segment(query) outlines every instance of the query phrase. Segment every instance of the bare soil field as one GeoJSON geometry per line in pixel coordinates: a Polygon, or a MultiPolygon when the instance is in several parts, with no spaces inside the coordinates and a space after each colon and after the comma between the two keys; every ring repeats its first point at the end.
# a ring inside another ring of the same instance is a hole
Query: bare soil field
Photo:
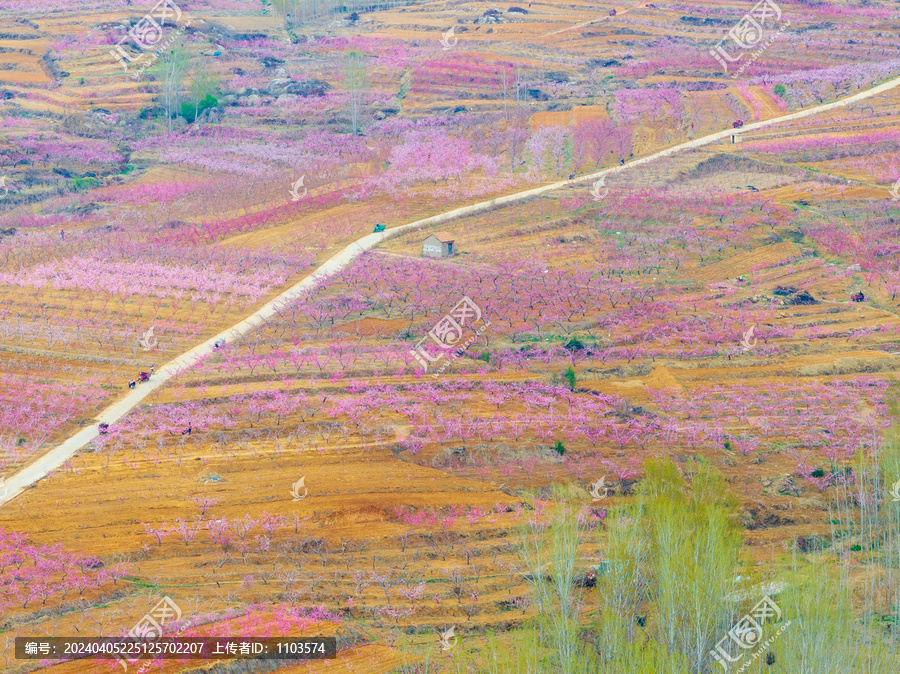
{"type": "MultiPolygon", "coordinates": [[[[649,3],[395,4],[342,10],[292,1],[249,7],[221,0],[180,8],[178,22],[160,30],[174,41],[151,67],[149,48],[110,54],[151,7],[27,7],[0,1],[0,105],[4,118],[0,253],[0,477],[9,477],[95,421],[99,412],[129,393],[129,383],[241,321],[377,226],[392,227],[500,196],[618,165],[730,128],[735,135],[613,175],[389,237],[239,339],[228,341],[158,389],[61,467],[0,508],[0,657],[4,671],[108,672],[116,661],[15,660],[13,638],[34,635],[120,636],[165,596],[177,601],[182,615],[166,636],[338,636],[337,660],[277,663],[283,672],[454,672],[500,643],[515,644],[542,624],[541,578],[523,559],[522,539],[566,513],[578,521],[577,570],[584,592],[578,615],[590,642],[606,590],[583,579],[606,564],[616,525],[642,497],[654,461],[668,460],[687,481],[710,467],[728,488],[744,566],[769,579],[830,554],[858,608],[878,604],[878,620],[891,621],[894,580],[878,603],[868,590],[886,568],[850,536],[839,540],[834,531],[864,511],[845,506],[859,455],[878,455],[891,431],[900,363],[900,260],[897,189],[900,90],[892,89],[853,105],[743,133],[741,123],[770,120],[869,89],[900,74],[896,7],[885,2],[843,7],[786,4],[778,11],[792,26],[739,75],[724,72],[709,52],[750,6],[649,3]],[[431,234],[454,240],[452,256],[425,258],[423,242],[431,234]],[[465,648],[444,648],[451,626],[465,648]]],[[[140,671],[241,671],[249,661],[236,659],[218,670],[213,660],[146,662],[140,671]]],[[[648,598],[635,609],[646,646],[662,622],[648,598]]],[[[715,662],[687,667],[627,671],[713,671],[715,662]]]]}

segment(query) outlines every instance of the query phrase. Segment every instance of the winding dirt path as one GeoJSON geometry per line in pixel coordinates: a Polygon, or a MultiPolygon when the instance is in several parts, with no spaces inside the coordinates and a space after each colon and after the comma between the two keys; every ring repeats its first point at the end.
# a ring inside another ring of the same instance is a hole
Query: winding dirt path
{"type": "Polygon", "coordinates": [[[744,125],[741,129],[729,129],[676,145],[617,167],[608,168],[569,180],[565,180],[451,210],[378,233],[369,234],[349,245],[323,263],[315,272],[276,297],[244,320],[193,348],[160,368],[149,382],[139,385],[122,399],[106,407],[96,418],[96,423],[83,429],[17,473],[0,483],[0,505],[9,502],[31,485],[61,466],[79,450],[99,435],[98,423],[112,424],[122,418],[157,388],[214,350],[214,343],[220,339],[233,340],[261,325],[277,313],[279,307],[300,297],[306,290],[317,285],[344,268],[359,255],[389,237],[417,228],[437,224],[490,209],[494,207],[520,201],[565,187],[599,180],[687,149],[702,147],[725,139],[734,133],[744,133],[840,108],[900,86],[899,77],[867,90],[837,101],[767,120],[744,125]]]}

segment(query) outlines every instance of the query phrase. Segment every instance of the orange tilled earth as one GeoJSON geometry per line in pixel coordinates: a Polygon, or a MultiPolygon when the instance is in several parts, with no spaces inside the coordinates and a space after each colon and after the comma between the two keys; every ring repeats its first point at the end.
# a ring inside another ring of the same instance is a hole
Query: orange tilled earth
{"type": "MultiPolygon", "coordinates": [[[[496,470],[492,479],[458,476],[434,465],[446,448],[428,444],[415,457],[395,443],[407,434],[396,415],[385,409],[377,421],[385,427],[381,441],[355,435],[330,439],[327,427],[313,430],[315,419],[283,418],[277,427],[266,421],[274,436],[232,441],[224,448],[212,437],[158,438],[110,455],[86,452],[2,509],[0,527],[28,533],[31,540],[129,563],[134,572],[108,589],[126,596],[88,614],[104,625],[106,635],[129,627],[151,603],[139,585],[153,584],[152,596],[170,595],[200,614],[272,599],[324,606],[346,618],[340,626],[324,624],[323,633],[341,632],[360,617],[374,618],[380,635],[407,624],[439,630],[454,623],[470,630],[516,624],[531,612],[508,608],[506,602],[526,592],[514,545],[523,488],[539,489],[567,472],[552,463],[531,475],[506,480],[496,470]],[[267,552],[230,550],[211,543],[201,524],[213,518],[261,517],[265,513],[284,516],[285,522],[273,535],[267,552]],[[448,526],[399,522],[396,508],[448,514],[450,507],[494,512],[470,525],[464,515],[448,526]],[[174,534],[159,544],[143,530],[181,519],[199,523],[200,533],[187,545],[174,534]],[[301,476],[309,494],[295,501],[290,490],[301,476]],[[288,430],[301,425],[311,429],[305,440],[288,438],[288,430]],[[211,499],[216,502],[202,515],[193,499],[211,499]],[[386,573],[395,576],[384,588],[377,584],[386,573]],[[467,596],[454,594],[464,583],[467,596]]],[[[877,337],[867,345],[822,339],[816,354],[713,362],[601,363],[604,369],[631,367],[633,373],[616,376],[590,375],[591,363],[580,365],[579,387],[622,397],[633,405],[653,409],[652,390],[688,391],[741,380],[754,389],[784,382],[852,379],[860,375],[895,378],[899,359],[874,348],[877,337]]],[[[786,454],[742,455],[720,448],[671,446],[666,454],[676,457],[703,456],[719,468],[740,498],[748,554],[762,560],[781,553],[794,538],[826,533],[835,487],[820,491],[797,480],[795,494],[776,492],[771,485],[794,472],[795,460],[786,454]]],[[[838,320],[843,329],[900,325],[895,306],[856,306],[843,302],[780,309],[777,320],[788,324],[838,320]]],[[[170,384],[152,397],[153,406],[192,400],[212,402],[240,391],[285,390],[277,375],[258,373],[240,385],[223,376],[185,375],[186,390],[170,384]]],[[[682,272],[706,285],[754,268],[760,260],[775,261],[793,255],[795,243],[767,245],[735,258],[682,272]]],[[[338,331],[364,341],[384,339],[384,334],[402,327],[402,322],[369,318],[339,326],[338,331]]],[[[389,652],[380,646],[365,646],[343,655],[340,665],[311,664],[309,671],[332,671],[332,667],[372,661],[388,672],[389,652]]],[[[56,634],[67,633],[84,618],[79,612],[30,620],[17,633],[33,633],[36,623],[56,634]]],[[[290,385],[313,396],[334,390],[334,382],[300,378],[290,385]]],[[[489,373],[492,381],[522,381],[550,373],[489,373]]],[[[807,286],[819,298],[846,296],[849,288],[807,286]]],[[[414,376],[367,377],[371,385],[415,383],[414,376]]],[[[613,508],[626,486],[610,479],[614,493],[594,507],[613,508]]],[[[492,405],[474,409],[447,408],[450,413],[490,416],[492,405]]],[[[804,275],[787,272],[776,280],[784,285],[801,283],[804,275]]],[[[623,453],[612,445],[598,448],[599,455],[615,459],[623,453]]],[[[408,245],[401,238],[388,246],[401,254],[408,245]]],[[[584,550],[586,562],[598,556],[590,544],[584,550]]],[[[72,663],[54,668],[85,672],[72,663]]]]}
{"type": "MultiPolygon", "coordinates": [[[[585,513],[598,519],[629,499],[640,477],[606,476],[611,493],[598,500],[587,491],[601,465],[621,467],[632,457],[704,458],[722,471],[739,500],[747,557],[767,561],[828,530],[837,488],[820,489],[797,475],[797,458],[787,437],[770,437],[775,449],[745,454],[709,442],[646,448],[640,436],[622,446],[567,443],[565,461],[553,452],[553,434],[427,441],[413,453],[408,442],[419,432],[408,415],[388,404],[360,418],[325,410],[333,401],[353,397],[356,385],[402,387],[429,381],[415,370],[364,362],[345,367],[323,358],[325,365],[265,366],[233,372],[193,369],[153,394],[140,411],[193,403],[228,420],[187,436],[170,427],[141,435],[128,426],[116,444],[88,448],[0,510],[0,529],[28,534],[29,543],[98,556],[104,565],[127,564],[126,576],[62,599],[13,602],[4,611],[5,668],[23,671],[10,657],[15,635],[118,635],[128,630],[164,595],[178,602],[185,620],[212,615],[196,634],[227,634],[234,629],[278,630],[286,614],[306,620],[292,635],[338,635],[345,649],[338,660],[291,665],[282,672],[388,672],[405,662],[402,641],[438,646],[437,633],[453,625],[462,638],[520,624],[533,614],[515,540],[533,512],[533,496],[548,498],[552,483],[572,483],[585,513]],[[302,412],[256,414],[242,396],[275,391],[304,393],[311,402],[302,412]],[[250,612],[244,623],[222,618],[230,608],[250,612]],[[216,533],[216,521],[228,520],[227,541],[216,533]],[[158,541],[153,530],[180,527],[186,534],[168,532],[158,541]]],[[[583,186],[439,226],[456,237],[459,255],[440,262],[448,279],[459,271],[511,262],[607,274],[633,234],[652,234],[651,219],[700,229],[722,243],[716,254],[686,256],[683,265],[667,263],[681,254],[658,243],[659,264],[633,273],[635,287],[666,290],[673,304],[641,318],[636,329],[673,325],[687,312],[729,318],[721,298],[769,307],[776,355],[741,351],[682,356],[671,342],[653,353],[570,361],[558,356],[509,368],[475,360],[482,347],[495,353],[521,348],[529,331],[498,324],[445,378],[477,392],[464,400],[451,395],[427,410],[428,417],[486,418],[525,409],[515,397],[497,405],[482,394],[486,384],[565,383],[560,375],[575,362],[574,396],[621,398],[618,420],[662,413],[658,396],[691,396],[716,386],[746,388],[748,396],[784,385],[807,387],[866,379],[896,382],[900,304],[873,275],[831,273],[856,262],[798,231],[799,225],[858,218],[846,211],[885,199],[877,178],[832,157],[813,162],[724,142],[672,157],[613,179],[610,200],[597,206],[583,186]],[[747,212],[771,215],[734,229],[712,216],[670,211],[672,203],[695,204],[730,198],[747,212]],[[771,292],[778,286],[803,287],[818,304],[782,306],[771,292]],[[827,329],[827,335],[813,340],[808,329],[827,329]],[[726,170],[704,170],[724,158],[726,170]],[[848,301],[855,292],[864,292],[866,302],[848,301]]],[[[63,366],[88,363],[107,388],[108,398],[80,418],[68,419],[34,452],[37,456],[90,422],[100,408],[127,392],[124,383],[143,367],[157,366],[244,317],[254,307],[211,310],[202,303],[163,304],[156,315],[179,325],[199,324],[150,355],[124,343],[99,350],[87,340],[70,353],[40,341],[0,340],[2,365],[75,385],[88,375],[63,366]]],[[[136,111],[152,102],[150,90],[106,78],[117,66],[94,50],[63,65],[70,74],[64,85],[18,101],[24,110],[61,119],[89,110],[94,99],[111,111],[136,111]]],[[[536,3],[525,18],[479,31],[488,44],[562,44],[591,58],[610,19],[591,6],[536,3]]],[[[373,350],[398,344],[406,352],[442,312],[415,321],[383,305],[323,328],[302,313],[286,331],[303,348],[326,350],[337,341],[373,350]]],[[[32,16],[31,25],[2,23],[0,83],[21,94],[52,80],[42,56],[52,40],[82,32],[85,15],[32,16]]],[[[218,243],[249,250],[277,244],[329,217],[354,223],[350,230],[321,234],[311,247],[315,265],[370,229],[367,210],[394,206],[384,195],[362,204],[330,206],[272,227],[231,236],[218,243]]],[[[460,7],[442,14],[430,4],[365,15],[360,25],[374,34],[408,40],[431,39],[462,15],[468,21],[482,12],[460,7]]],[[[758,141],[870,130],[896,130],[896,92],[872,100],[872,113],[847,122],[839,112],[754,133],[758,141]]],[[[18,311],[109,311],[142,316],[144,310],[132,298],[86,299],[70,291],[3,286],[0,297],[18,311]]],[[[633,145],[634,157],[724,128],[731,116],[722,91],[695,91],[691,104],[710,111],[706,128],[638,125],[633,145]]],[[[581,334],[603,341],[600,319],[617,309],[599,295],[578,322],[539,329],[542,348],[581,334]]],[[[470,99],[435,100],[413,92],[403,102],[403,113],[413,118],[455,105],[498,112],[504,103],[473,89],[470,99]]],[[[606,106],[587,100],[569,110],[536,110],[526,118],[531,129],[610,118],[606,106]]],[[[394,208],[388,227],[445,210],[425,185],[394,208]]],[[[380,259],[420,260],[421,242],[434,228],[390,239],[376,250],[380,259]]],[[[767,119],[783,114],[765,89],[754,86],[733,93],[767,119]]],[[[244,30],[277,30],[272,18],[216,16],[244,30]]],[[[236,216],[268,207],[278,198],[262,191],[255,203],[225,203],[236,216]]],[[[615,17],[651,22],[656,10],[642,4],[619,8],[615,17]]],[[[46,667],[65,672],[106,671],[118,665],[83,661],[46,667]]],[[[855,407],[836,411],[864,423],[879,414],[862,398],[855,407]]],[[[511,65],[539,66],[524,47],[503,56],[511,65]]],[[[603,559],[592,538],[582,548],[584,568],[603,559]]],[[[652,35],[665,35],[677,12],[663,9],[652,35]]],[[[516,304],[522,297],[506,286],[486,300],[516,304]]],[[[311,265],[256,302],[257,307],[314,269],[311,265]]],[[[138,178],[139,185],[167,179],[165,167],[138,178]]],[[[187,671],[184,663],[168,662],[153,671],[187,671]]],[[[120,13],[88,16],[92,23],[116,21],[120,13]]],[[[740,432],[755,434],[763,425],[753,417],[740,432]]],[[[339,281],[325,293],[351,294],[339,281]]],[[[618,309],[641,307],[643,299],[630,299],[618,309]]],[[[459,31],[461,47],[475,30],[459,31]]]]}

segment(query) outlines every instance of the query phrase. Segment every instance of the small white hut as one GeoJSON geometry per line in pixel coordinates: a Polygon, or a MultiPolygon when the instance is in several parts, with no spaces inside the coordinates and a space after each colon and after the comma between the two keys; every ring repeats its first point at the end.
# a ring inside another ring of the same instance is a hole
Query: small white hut
{"type": "Polygon", "coordinates": [[[454,253],[454,237],[446,232],[438,232],[427,237],[423,243],[423,250],[422,254],[424,257],[441,258],[448,257],[454,253]]]}

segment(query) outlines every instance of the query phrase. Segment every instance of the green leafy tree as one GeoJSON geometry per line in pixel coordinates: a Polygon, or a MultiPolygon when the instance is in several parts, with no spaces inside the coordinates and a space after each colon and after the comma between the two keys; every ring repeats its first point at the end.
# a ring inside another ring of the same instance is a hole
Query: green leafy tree
{"type": "Polygon", "coordinates": [[[539,612],[537,624],[543,648],[534,648],[528,671],[548,671],[574,673],[596,671],[591,654],[579,638],[580,630],[578,622],[583,603],[583,591],[576,582],[580,548],[585,540],[572,509],[574,505],[557,489],[553,513],[548,523],[532,520],[525,524],[521,535],[520,556],[528,568],[534,604],[539,612]]]}
{"type": "Polygon", "coordinates": [[[180,110],[183,82],[189,61],[189,55],[181,43],[176,42],[171,48],[163,52],[150,69],[161,83],[161,91],[163,106],[169,132],[173,131],[173,116],[180,110]]]}
{"type": "Polygon", "coordinates": [[[218,104],[218,99],[208,94],[196,104],[186,101],[182,103],[181,110],[181,115],[189,122],[194,122],[197,118],[204,110],[214,107],[218,104]]]}
{"type": "Polygon", "coordinates": [[[694,477],[688,489],[672,461],[648,461],[646,465],[645,495],[652,556],[655,562],[653,570],[653,608],[658,620],[656,637],[671,652],[677,650],[685,656],[694,671],[703,671],[710,658],[709,654],[722,634],[726,633],[736,617],[736,608],[726,597],[739,566],[742,541],[737,521],[735,499],[727,491],[723,477],[705,464],[688,464],[694,477]]]}
{"type": "Polygon", "coordinates": [[[194,121],[204,109],[215,106],[218,102],[214,95],[218,92],[219,82],[219,76],[210,70],[207,61],[202,58],[197,60],[195,68],[192,74],[188,90],[194,109],[192,117],[181,113],[190,121],[194,121]]]}
{"type": "Polygon", "coordinates": [[[611,510],[607,519],[607,541],[599,540],[604,555],[609,561],[609,571],[599,579],[598,646],[608,665],[627,662],[636,656],[635,645],[643,641],[638,636],[637,618],[643,617],[647,635],[661,647],[655,654],[667,653],[671,660],[672,671],[706,672],[717,666],[709,652],[734,623],[738,607],[726,599],[740,566],[741,537],[736,513],[737,501],[727,490],[723,477],[704,464],[689,463],[686,469],[692,478],[688,485],[670,460],[648,460],[645,465],[646,475],[636,502],[611,510]]]}
{"type": "Polygon", "coordinates": [[[344,72],[345,84],[347,88],[349,109],[352,134],[359,135],[362,104],[366,85],[366,76],[365,72],[366,62],[364,54],[357,50],[347,51],[344,72]]]}

